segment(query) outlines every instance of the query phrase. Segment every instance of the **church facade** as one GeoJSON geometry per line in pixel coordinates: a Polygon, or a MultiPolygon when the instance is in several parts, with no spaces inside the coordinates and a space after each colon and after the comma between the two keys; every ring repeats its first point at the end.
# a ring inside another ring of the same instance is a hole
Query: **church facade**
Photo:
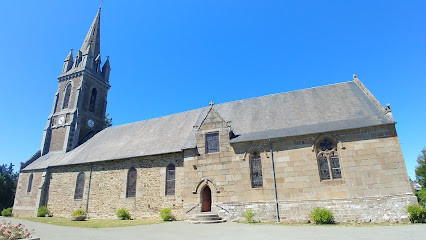
{"type": "Polygon", "coordinates": [[[80,49],[73,57],[72,51],[65,59],[51,113],[44,131],[40,150],[21,166],[13,211],[16,216],[35,216],[39,206],[47,206],[54,216],[67,217],[76,209],[86,209],[90,218],[115,218],[115,212],[122,207],[127,208],[134,218],[158,218],[159,209],[170,208],[178,219],[186,219],[199,212],[214,212],[228,220],[239,220],[247,209],[255,210],[257,220],[268,221],[307,222],[312,208],[323,207],[331,210],[339,222],[364,222],[407,221],[404,206],[417,201],[411,190],[405,165],[390,108],[382,106],[365,86],[354,76],[352,81],[295,91],[218,104],[212,103],[207,107],[138,122],[105,128],[105,115],[109,85],[110,64],[108,58],[101,68],[100,41],[100,8],[80,49]]]}

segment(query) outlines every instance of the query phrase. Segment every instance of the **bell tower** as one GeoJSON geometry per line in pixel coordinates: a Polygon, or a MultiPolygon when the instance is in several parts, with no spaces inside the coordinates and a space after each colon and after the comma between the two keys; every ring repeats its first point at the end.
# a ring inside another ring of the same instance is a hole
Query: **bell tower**
{"type": "Polygon", "coordinates": [[[81,47],[76,54],[74,59],[72,49],[64,61],[61,74],[58,78],[58,89],[55,95],[51,113],[48,118],[47,124],[44,130],[41,148],[41,154],[44,155],[50,152],[67,152],[73,149],[93,136],[98,132],[105,128],[105,114],[107,102],[107,94],[110,87],[109,78],[111,68],[108,57],[101,68],[100,39],[100,18],[101,8],[99,8],[81,47]]]}

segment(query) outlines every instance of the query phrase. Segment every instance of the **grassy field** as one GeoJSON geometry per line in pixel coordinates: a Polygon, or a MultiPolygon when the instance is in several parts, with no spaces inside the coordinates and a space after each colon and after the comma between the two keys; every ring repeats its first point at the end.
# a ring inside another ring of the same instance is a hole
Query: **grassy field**
{"type": "Polygon", "coordinates": [[[107,219],[90,219],[83,221],[72,221],[68,218],[48,217],[31,217],[29,218],[18,218],[21,219],[36,222],[49,224],[61,226],[78,227],[85,228],[106,228],[121,227],[141,225],[145,225],[163,223],[159,220],[129,220],[107,219]]]}
{"type": "Polygon", "coordinates": [[[316,227],[314,226],[331,227],[367,227],[388,226],[394,226],[409,225],[413,225],[409,222],[405,223],[344,223],[324,224],[303,223],[290,223],[262,222],[250,222],[242,221],[238,223],[260,225],[273,225],[294,226],[311,226],[316,227]]]}

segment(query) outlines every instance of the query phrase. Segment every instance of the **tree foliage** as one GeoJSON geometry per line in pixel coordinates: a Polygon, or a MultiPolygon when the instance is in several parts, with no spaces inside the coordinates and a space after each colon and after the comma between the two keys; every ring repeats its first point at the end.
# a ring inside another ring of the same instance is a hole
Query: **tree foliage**
{"type": "Polygon", "coordinates": [[[106,113],[105,120],[105,127],[107,128],[112,126],[112,118],[108,118],[109,116],[109,112],[107,115],[106,113]]]}
{"type": "Polygon", "coordinates": [[[415,169],[416,178],[421,186],[424,188],[426,188],[426,148],[423,148],[420,155],[418,156],[417,161],[418,165],[415,169]]]}
{"type": "Polygon", "coordinates": [[[3,209],[8,208],[13,206],[13,205],[18,177],[18,173],[14,173],[13,170],[13,164],[11,163],[8,167],[5,163],[0,166],[0,210],[3,209]]]}

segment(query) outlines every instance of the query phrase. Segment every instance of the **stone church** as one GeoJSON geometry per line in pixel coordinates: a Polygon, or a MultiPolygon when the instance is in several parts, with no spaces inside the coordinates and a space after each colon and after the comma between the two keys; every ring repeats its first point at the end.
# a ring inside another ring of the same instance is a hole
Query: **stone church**
{"type": "Polygon", "coordinates": [[[211,103],[206,107],[152,119],[106,128],[105,115],[111,67],[108,58],[102,63],[100,51],[100,8],[79,51],[66,56],[58,81],[58,88],[43,136],[40,150],[21,165],[13,210],[16,216],[35,216],[39,206],[47,206],[55,217],[69,217],[75,209],[86,209],[90,218],[115,218],[116,209],[127,208],[134,218],[158,218],[159,209],[170,208],[178,219],[186,219],[200,212],[216,213],[226,220],[239,220],[246,209],[256,211],[256,220],[269,221],[306,222],[313,207],[323,207],[331,210],[339,222],[353,221],[366,222],[403,221],[407,219],[403,210],[406,205],[417,201],[411,190],[390,106],[383,107],[356,76],[346,82],[218,104],[211,103]]]}

